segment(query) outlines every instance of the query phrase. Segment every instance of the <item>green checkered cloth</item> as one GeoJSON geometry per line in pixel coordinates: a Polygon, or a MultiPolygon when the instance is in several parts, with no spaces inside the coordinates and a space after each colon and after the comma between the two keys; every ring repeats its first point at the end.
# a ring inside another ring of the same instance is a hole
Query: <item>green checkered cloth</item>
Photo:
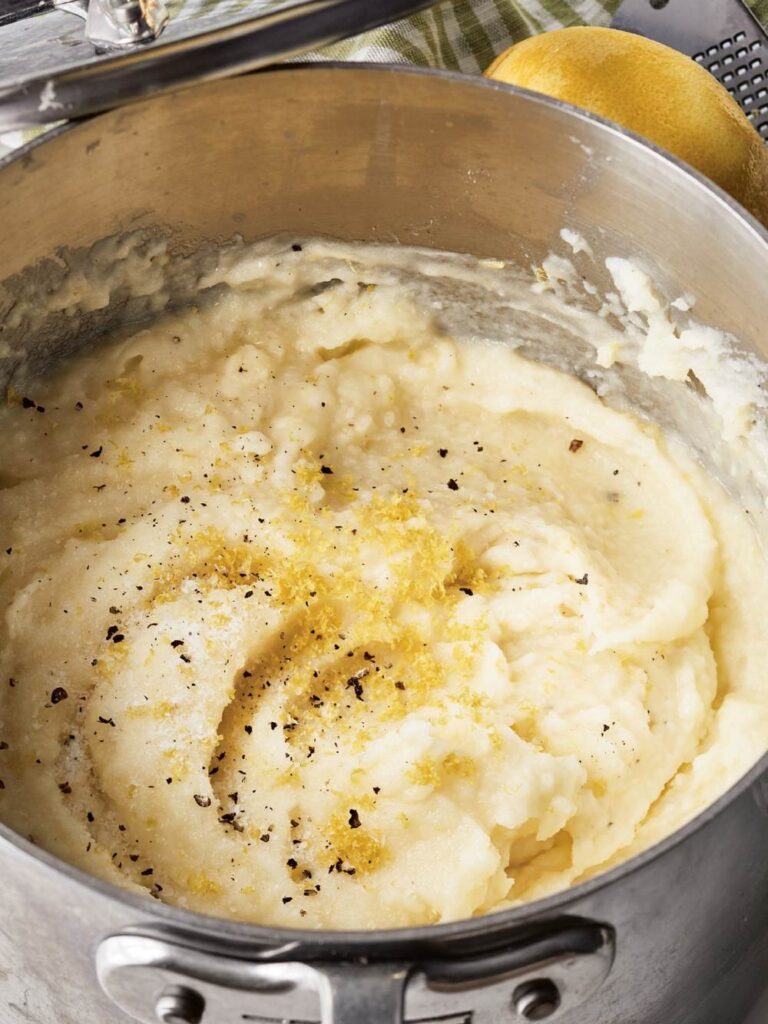
{"type": "MultiPolygon", "coordinates": [[[[326,59],[407,63],[433,67],[441,67],[473,73],[484,70],[495,56],[525,37],[552,29],[575,25],[608,25],[621,0],[444,0],[427,11],[308,55],[305,59],[326,59]]],[[[271,10],[283,6],[285,0],[172,0],[172,16],[187,18],[204,18],[212,13],[231,15],[271,10]]],[[[768,25],[768,0],[746,0],[757,17],[768,25]]]]}
{"type": "MultiPolygon", "coordinates": [[[[621,0],[443,0],[429,10],[326,48],[306,54],[304,60],[342,60],[405,63],[477,73],[485,69],[495,56],[525,37],[552,29],[581,24],[608,25],[621,0]]],[[[285,0],[168,0],[172,19],[199,23],[200,30],[221,18],[233,19],[277,9],[286,5],[285,0]]],[[[40,133],[39,129],[0,135],[0,155],[40,133]]],[[[757,17],[768,25],[768,0],[747,0],[757,17]]]]}

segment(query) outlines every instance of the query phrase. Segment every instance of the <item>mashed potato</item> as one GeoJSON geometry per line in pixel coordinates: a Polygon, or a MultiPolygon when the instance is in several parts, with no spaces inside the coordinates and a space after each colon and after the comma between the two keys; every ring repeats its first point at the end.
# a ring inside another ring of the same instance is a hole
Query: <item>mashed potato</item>
{"type": "Polygon", "coordinates": [[[12,394],[2,417],[0,708],[0,819],[86,871],[186,908],[268,924],[361,928],[428,923],[475,915],[548,894],[594,874],[674,830],[733,782],[768,746],[768,696],[762,683],[768,645],[760,610],[768,597],[764,559],[744,511],[654,425],[608,407],[579,380],[497,344],[459,342],[444,331],[435,306],[419,301],[404,278],[355,263],[330,248],[308,246],[235,262],[210,300],[83,358],[30,394],[12,394]]]}

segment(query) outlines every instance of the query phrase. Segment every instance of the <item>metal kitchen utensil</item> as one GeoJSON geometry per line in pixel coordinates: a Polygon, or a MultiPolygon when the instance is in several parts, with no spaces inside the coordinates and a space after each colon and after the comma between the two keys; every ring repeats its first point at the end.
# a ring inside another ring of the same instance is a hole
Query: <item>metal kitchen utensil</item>
{"type": "Polygon", "coordinates": [[[56,10],[77,15],[85,21],[85,36],[94,46],[107,49],[120,49],[129,48],[156,39],[168,21],[168,10],[163,0],[0,0],[0,27],[49,11],[56,10]]]}
{"type": "MultiPolygon", "coordinates": [[[[768,355],[768,235],[738,205],[678,162],[619,128],[553,100],[472,75],[353,64],[295,65],[162,95],[47,134],[0,165],[0,390],[29,362],[40,369],[125,323],[128,298],[118,287],[105,307],[71,315],[53,309],[43,324],[15,319],[19,294],[35,294],[99,257],[103,237],[128,233],[153,249],[165,236],[173,302],[182,302],[199,277],[182,271],[213,241],[240,234],[249,240],[274,234],[332,236],[343,240],[394,241],[502,259],[526,273],[561,245],[564,224],[582,234],[595,257],[593,282],[603,292],[613,287],[604,269],[606,256],[625,256],[655,267],[659,287],[668,296],[696,294],[696,317],[739,336],[742,351],[768,355]]],[[[187,912],[86,877],[0,824],[0,1021],[42,1024],[129,1024],[124,1010],[144,1024],[330,1024],[551,1024],[742,1024],[764,981],[768,952],[768,758],[695,820],[653,849],[566,892],[485,917],[413,929],[341,932],[267,928],[187,912]]],[[[705,465],[712,465],[712,445],[695,431],[697,395],[687,382],[669,382],[662,424],[689,439],[705,465]]],[[[643,386],[642,375],[625,379],[633,405],[658,418],[660,379],[643,386]]],[[[485,311],[495,333],[510,312],[501,305],[485,311]]],[[[563,338],[552,337],[552,358],[561,366],[563,338]]],[[[761,495],[744,507],[768,518],[761,495]]],[[[158,300],[154,275],[148,300],[158,300]]]]}
{"type": "Polygon", "coordinates": [[[207,1012],[211,1024],[239,1024],[244,1020],[268,1024],[287,1021],[310,1024],[320,1018],[321,1024],[395,1024],[405,1018],[418,1024],[495,1024],[506,1019],[539,1020],[573,1011],[595,996],[610,973],[614,957],[613,930],[584,925],[557,928],[553,932],[487,956],[468,957],[449,962],[429,959],[417,964],[395,962],[377,975],[368,964],[323,965],[292,962],[255,963],[251,960],[219,956],[152,937],[128,934],[110,936],[100,944],[96,959],[97,973],[104,992],[130,1017],[145,1024],[198,1024],[207,1012]],[[372,1003],[377,1005],[378,1017],[370,1017],[372,1003]]]}
{"type": "MultiPolygon", "coordinates": [[[[0,0],[0,131],[80,117],[191,82],[253,70],[429,7],[434,0],[306,0],[249,19],[218,14],[188,20],[177,18],[168,24],[163,0],[0,0]]],[[[768,141],[768,36],[740,0],[623,0],[612,25],[669,44],[703,64],[732,93],[763,136],[768,141]]]]}
{"type": "Polygon", "coordinates": [[[181,20],[168,24],[159,42],[153,39],[163,26],[161,0],[20,0],[0,0],[0,132],[79,118],[173,88],[256,69],[407,16],[432,5],[436,0],[311,0],[285,5],[260,16],[181,20]],[[94,43],[110,38],[112,52],[102,52],[94,43]]]}
{"type": "Polygon", "coordinates": [[[55,0],[53,4],[84,18],[86,37],[97,47],[112,49],[126,49],[157,39],[168,20],[168,11],[162,0],[66,0],[62,3],[55,0]]]}
{"type": "Polygon", "coordinates": [[[688,55],[712,73],[717,80],[727,88],[764,139],[768,142],[768,35],[741,0],[624,0],[612,21],[612,27],[636,33],[670,46],[688,55]]]}
{"type": "MultiPolygon", "coordinates": [[[[583,232],[598,261],[622,254],[662,265],[670,294],[698,293],[697,314],[740,337],[746,351],[765,352],[765,282],[768,271],[768,238],[738,206],[671,159],[628,134],[555,101],[468,76],[386,67],[295,67],[213,83],[143,102],[53,132],[0,164],[0,316],[5,346],[48,337],[58,352],[110,327],[125,313],[119,301],[82,319],[58,318],[32,334],[14,336],[9,311],[25,281],[35,288],[105,236],[130,229],[152,239],[168,232],[171,258],[185,260],[204,240],[289,232],[422,245],[503,258],[525,270],[557,246],[563,223],[583,232]]],[[[401,931],[334,933],[265,928],[205,917],[124,893],[75,871],[0,825],[3,918],[0,930],[0,1010],[40,1024],[121,1024],[127,1013],[148,1024],[277,1024],[324,1021],[336,1024],[521,1024],[535,1020],[581,1024],[737,1024],[754,1001],[768,954],[768,840],[765,760],[700,817],[652,850],[566,893],[485,918],[401,931]]],[[[181,23],[168,25],[161,39],[120,57],[95,55],[80,22],[45,0],[42,13],[0,24],[0,52],[5,56],[2,28],[38,33],[37,63],[20,47],[19,72],[0,92],[0,127],[81,115],[202,77],[225,76],[429,5],[401,0],[313,0],[255,21],[226,23],[193,38],[181,23]],[[44,19],[64,19],[73,56],[66,64],[38,29],[44,19]]],[[[676,425],[685,434],[686,384],[674,384],[676,425]]]]}

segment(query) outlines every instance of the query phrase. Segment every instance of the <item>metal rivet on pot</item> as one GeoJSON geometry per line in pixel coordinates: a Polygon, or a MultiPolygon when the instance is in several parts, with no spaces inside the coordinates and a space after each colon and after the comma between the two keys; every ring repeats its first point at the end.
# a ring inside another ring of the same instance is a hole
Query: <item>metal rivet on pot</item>
{"type": "Polygon", "coordinates": [[[178,987],[165,991],[158,999],[155,1008],[157,1020],[163,1024],[199,1024],[202,1018],[205,1006],[203,998],[196,992],[190,989],[178,987]]]}
{"type": "Polygon", "coordinates": [[[542,1021],[550,1017],[558,1008],[561,1002],[560,993],[556,985],[550,979],[536,979],[518,986],[513,995],[513,1005],[517,1014],[526,1021],[542,1021]]]}

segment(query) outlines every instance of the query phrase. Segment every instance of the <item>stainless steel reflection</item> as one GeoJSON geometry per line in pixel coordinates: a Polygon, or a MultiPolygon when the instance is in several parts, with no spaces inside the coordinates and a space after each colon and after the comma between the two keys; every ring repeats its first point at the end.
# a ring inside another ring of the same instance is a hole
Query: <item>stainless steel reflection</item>
{"type": "Polygon", "coordinates": [[[193,1018],[203,1013],[218,1024],[237,1024],[247,1010],[269,1020],[322,1020],[323,1024],[354,1024],[364,1018],[372,1021],[401,1020],[438,1021],[454,1015],[469,1016],[474,1024],[493,1024],[506,1018],[559,1020],[591,998],[605,981],[613,961],[613,932],[605,927],[557,925],[549,934],[509,946],[496,953],[451,961],[391,962],[383,965],[327,964],[292,962],[253,963],[244,958],[223,957],[143,935],[111,935],[100,944],[97,954],[97,972],[104,991],[134,1019],[152,1024],[170,1007],[176,1017],[193,1018]]]}
{"type": "Polygon", "coordinates": [[[56,6],[81,17],[86,21],[85,34],[89,41],[98,47],[112,49],[131,48],[156,39],[162,31],[168,19],[168,12],[164,0],[66,0],[56,6]]]}
{"type": "MultiPolygon", "coordinates": [[[[281,231],[420,245],[504,258],[527,269],[555,246],[564,224],[583,233],[601,261],[607,254],[640,257],[655,265],[671,294],[695,293],[700,318],[735,334],[747,349],[768,355],[768,235],[736,205],[679,165],[618,129],[549,100],[484,81],[454,75],[385,68],[319,66],[284,70],[202,86],[95,118],[24,151],[0,169],[0,317],[7,321],[6,337],[35,349],[37,334],[10,325],[14,289],[42,272],[37,265],[61,249],[65,258],[112,234],[130,231],[165,232],[178,255],[239,232],[249,239],[281,231]]],[[[393,1024],[405,1017],[461,1024],[552,1019],[565,1024],[739,1024],[758,993],[768,960],[768,758],[743,782],[675,837],[619,868],[553,898],[484,918],[427,928],[369,933],[314,933],[247,926],[192,914],[122,893],[61,864],[0,827],[3,910],[0,923],[0,1003],[41,1024],[120,1024],[124,1006],[139,1019],[197,1023],[279,1020],[393,1024]]],[[[74,345],[89,332],[59,318],[42,332],[74,345]]],[[[119,307],[88,329],[119,321],[119,307]]],[[[19,368],[5,360],[6,376],[19,368]]]]}
{"type": "Polygon", "coordinates": [[[154,38],[166,24],[161,0],[91,0],[84,10],[81,0],[68,0],[63,5],[44,3],[26,13],[26,23],[15,16],[0,37],[0,132],[49,123],[55,120],[79,118],[184,85],[254,70],[402,18],[431,5],[435,0],[304,0],[221,20],[175,19],[159,41],[154,38]],[[94,46],[80,47],[76,38],[59,26],[61,11],[86,15],[86,36],[94,46]]]}

